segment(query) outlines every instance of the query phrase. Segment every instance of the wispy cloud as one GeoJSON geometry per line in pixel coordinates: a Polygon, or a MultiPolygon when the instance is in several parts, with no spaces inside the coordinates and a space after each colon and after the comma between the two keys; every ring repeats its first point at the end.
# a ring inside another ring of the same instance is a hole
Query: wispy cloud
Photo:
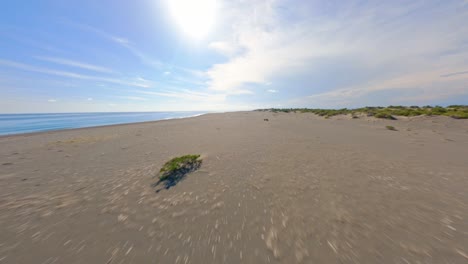
{"type": "Polygon", "coordinates": [[[75,61],[67,59],[50,57],[42,56],[37,56],[34,58],[41,60],[63,65],[75,67],[83,69],[98,72],[107,73],[111,73],[114,71],[110,69],[105,67],[104,67],[91,64],[75,61]]]}
{"type": "Polygon", "coordinates": [[[128,81],[114,78],[110,78],[94,76],[85,75],[72,72],[56,70],[52,69],[25,64],[7,60],[0,59],[0,66],[4,66],[21,70],[35,72],[64,77],[78,79],[95,81],[111,83],[121,85],[128,86],[132,86],[146,88],[150,87],[150,83],[144,79],[140,79],[132,80],[128,81]]]}
{"type": "Polygon", "coordinates": [[[118,98],[120,98],[128,100],[141,101],[145,101],[149,99],[147,99],[142,97],[130,96],[118,96],[118,98]]]}
{"type": "Polygon", "coordinates": [[[468,74],[468,71],[460,71],[462,72],[457,72],[441,75],[439,76],[443,77],[449,77],[457,75],[468,74]]]}
{"type": "Polygon", "coordinates": [[[64,50],[57,48],[59,47],[53,46],[57,43],[46,42],[39,40],[39,39],[29,35],[29,30],[24,28],[13,26],[7,26],[4,24],[2,24],[2,30],[0,30],[0,35],[3,37],[1,38],[10,41],[8,42],[23,45],[25,45],[31,48],[36,48],[44,51],[56,53],[64,53],[64,50]]]}
{"type": "Polygon", "coordinates": [[[137,77],[134,83],[135,84],[137,84],[133,86],[137,86],[145,88],[149,88],[153,86],[154,82],[147,79],[141,77],[137,77]]]}
{"type": "Polygon", "coordinates": [[[89,25],[83,24],[67,21],[66,23],[76,28],[86,31],[94,33],[99,36],[108,40],[126,49],[143,63],[151,67],[158,68],[158,69],[164,66],[164,64],[158,60],[152,58],[144,52],[135,47],[135,46],[131,41],[124,37],[117,36],[95,27],[89,25]]]}
{"type": "Polygon", "coordinates": [[[78,74],[71,72],[62,71],[39,67],[21,63],[16,62],[7,60],[0,59],[0,65],[12,68],[28,71],[36,72],[59,76],[73,78],[84,79],[87,77],[86,76],[78,74]]]}
{"type": "Polygon", "coordinates": [[[269,89],[269,90],[266,91],[272,93],[277,93],[278,91],[273,89],[269,89]]]}
{"type": "Polygon", "coordinates": [[[226,98],[226,94],[218,94],[199,92],[191,91],[187,89],[183,89],[179,90],[173,90],[151,91],[134,91],[137,93],[156,96],[168,97],[186,100],[195,101],[212,101],[221,102],[225,100],[226,98]]]}
{"type": "Polygon", "coordinates": [[[201,70],[188,68],[183,66],[169,64],[154,58],[152,56],[138,48],[136,44],[127,38],[109,33],[99,28],[89,25],[68,21],[64,21],[67,24],[84,31],[90,32],[117,45],[126,49],[144,65],[158,70],[165,69],[162,74],[166,76],[172,75],[172,81],[179,81],[186,84],[199,85],[205,85],[205,83],[199,81],[207,78],[207,77],[205,72],[201,70]]]}
{"type": "Polygon", "coordinates": [[[48,102],[53,103],[58,101],[55,99],[48,99],[48,102]]]}
{"type": "Polygon", "coordinates": [[[298,101],[308,102],[314,105],[321,105],[331,107],[349,104],[359,102],[358,99],[375,92],[379,92],[383,91],[392,92],[392,97],[388,99],[398,102],[412,103],[410,101],[419,102],[427,102],[431,100],[440,100],[456,96],[464,95],[468,95],[468,88],[466,84],[468,80],[468,75],[459,75],[455,74],[452,78],[444,78],[441,73],[446,69],[441,70],[425,71],[403,75],[397,77],[372,81],[365,84],[347,87],[308,96],[308,99],[305,98],[298,101]],[[409,93],[416,95],[404,96],[409,93]]]}
{"type": "Polygon", "coordinates": [[[468,96],[468,91],[462,87],[457,87],[447,90],[423,90],[417,91],[417,94],[409,96],[402,96],[396,95],[392,101],[396,103],[393,104],[429,104],[434,101],[439,102],[450,98],[462,96],[468,96]]]}

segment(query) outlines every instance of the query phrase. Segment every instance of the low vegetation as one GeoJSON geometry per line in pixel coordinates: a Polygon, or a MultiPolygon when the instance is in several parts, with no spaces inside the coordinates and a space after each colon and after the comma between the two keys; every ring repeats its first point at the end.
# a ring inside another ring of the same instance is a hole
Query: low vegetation
{"type": "Polygon", "coordinates": [[[196,170],[201,166],[202,160],[199,155],[183,155],[185,156],[176,157],[166,162],[160,170],[158,176],[159,180],[154,186],[161,184],[159,183],[164,183],[166,190],[175,185],[185,177],[189,173],[196,170]]]}
{"type": "Polygon", "coordinates": [[[383,112],[378,112],[372,115],[374,116],[374,117],[383,119],[396,120],[396,119],[392,114],[383,112]]]}
{"type": "Polygon", "coordinates": [[[313,113],[326,118],[338,115],[350,115],[354,118],[358,118],[360,114],[363,115],[386,119],[395,120],[397,116],[405,116],[407,117],[424,115],[429,116],[448,116],[457,119],[468,119],[468,105],[451,105],[446,107],[436,106],[425,106],[421,107],[417,106],[399,106],[377,107],[368,107],[352,109],[342,108],[344,109],[320,109],[298,108],[294,108],[278,109],[274,108],[270,109],[261,109],[257,111],[269,111],[277,113],[282,112],[287,113],[291,112],[304,113],[313,113]]]}
{"type": "Polygon", "coordinates": [[[389,125],[388,125],[386,127],[387,130],[396,131],[398,130],[394,127],[389,125]]]}

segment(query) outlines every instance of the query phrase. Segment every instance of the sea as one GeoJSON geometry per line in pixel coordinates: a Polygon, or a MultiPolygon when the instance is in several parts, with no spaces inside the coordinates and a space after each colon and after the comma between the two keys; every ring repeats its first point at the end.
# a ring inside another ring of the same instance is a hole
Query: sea
{"type": "Polygon", "coordinates": [[[151,121],[182,118],[198,116],[208,112],[196,112],[192,111],[190,112],[112,112],[90,113],[50,113],[28,114],[0,114],[0,135],[9,135],[35,132],[59,130],[107,125],[122,124],[151,121]]]}

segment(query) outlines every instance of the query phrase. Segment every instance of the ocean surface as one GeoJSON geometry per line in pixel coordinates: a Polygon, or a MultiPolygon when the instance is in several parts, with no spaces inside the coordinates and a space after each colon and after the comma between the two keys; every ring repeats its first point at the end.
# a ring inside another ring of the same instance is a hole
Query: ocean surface
{"type": "Polygon", "coordinates": [[[111,113],[58,113],[36,114],[0,114],[0,135],[6,135],[45,131],[69,129],[75,128],[90,127],[106,125],[131,123],[188,117],[197,116],[207,112],[113,112],[111,113]]]}

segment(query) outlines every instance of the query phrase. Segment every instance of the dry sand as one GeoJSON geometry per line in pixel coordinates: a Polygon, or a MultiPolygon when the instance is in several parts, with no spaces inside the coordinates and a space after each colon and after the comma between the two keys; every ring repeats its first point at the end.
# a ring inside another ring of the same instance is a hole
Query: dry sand
{"type": "Polygon", "coordinates": [[[395,121],[341,117],[326,119],[310,114],[251,112],[211,114],[193,118],[5,137],[0,137],[0,263],[468,263],[468,120],[456,120],[445,117],[419,117],[395,121]],[[156,193],[151,186],[161,165],[170,158],[178,155],[199,153],[204,156],[203,166],[173,188],[156,193]],[[398,131],[388,131],[385,125],[394,125],[398,131]]]}

